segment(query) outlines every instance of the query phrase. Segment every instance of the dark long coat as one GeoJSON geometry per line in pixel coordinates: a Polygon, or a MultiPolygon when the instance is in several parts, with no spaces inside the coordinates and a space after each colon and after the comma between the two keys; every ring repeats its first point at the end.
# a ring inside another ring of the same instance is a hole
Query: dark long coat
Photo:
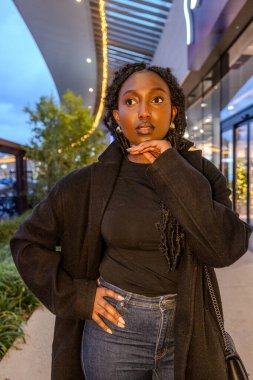
{"type": "MultiPolygon", "coordinates": [[[[52,357],[52,380],[84,380],[80,363],[81,337],[85,319],[91,319],[96,289],[96,280],[99,275],[98,269],[103,255],[103,241],[101,237],[100,226],[103,214],[115,184],[123,156],[117,142],[113,142],[100,157],[97,163],[75,171],[64,177],[56,184],[46,199],[41,202],[18,230],[10,242],[15,263],[26,284],[50,311],[56,315],[52,357]]],[[[226,376],[222,342],[203,274],[203,264],[213,267],[222,267],[230,265],[247,251],[251,228],[231,210],[230,191],[227,187],[225,178],[211,162],[202,157],[201,151],[178,151],[173,148],[166,151],[147,169],[147,173],[157,193],[186,231],[186,247],[179,266],[180,274],[178,290],[178,300],[175,319],[175,380],[225,380],[226,376]]],[[[219,291],[213,269],[210,269],[218,299],[219,291]]]]}

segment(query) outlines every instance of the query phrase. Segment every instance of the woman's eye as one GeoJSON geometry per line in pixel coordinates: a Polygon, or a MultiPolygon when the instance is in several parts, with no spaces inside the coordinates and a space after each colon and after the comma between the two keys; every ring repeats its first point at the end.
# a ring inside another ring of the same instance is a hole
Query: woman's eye
{"type": "Polygon", "coordinates": [[[162,103],[164,99],[162,98],[164,97],[158,96],[154,97],[152,100],[153,102],[159,104],[157,103],[162,103]]]}
{"type": "Polygon", "coordinates": [[[126,99],[125,103],[128,105],[132,105],[136,103],[136,101],[132,98],[128,98],[130,99],[126,99]]]}

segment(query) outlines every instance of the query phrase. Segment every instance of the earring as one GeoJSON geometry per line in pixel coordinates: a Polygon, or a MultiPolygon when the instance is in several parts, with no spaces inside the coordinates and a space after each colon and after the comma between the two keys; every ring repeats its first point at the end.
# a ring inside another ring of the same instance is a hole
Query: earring
{"type": "Polygon", "coordinates": [[[122,130],[120,126],[117,126],[115,129],[116,133],[115,136],[120,145],[121,149],[125,156],[126,155],[128,154],[127,150],[130,146],[129,142],[124,135],[122,130]]]}
{"type": "Polygon", "coordinates": [[[171,122],[169,129],[175,129],[175,125],[174,122],[171,122]]]}
{"type": "Polygon", "coordinates": [[[120,126],[117,126],[116,128],[116,132],[120,134],[122,133],[122,130],[120,126]]]}

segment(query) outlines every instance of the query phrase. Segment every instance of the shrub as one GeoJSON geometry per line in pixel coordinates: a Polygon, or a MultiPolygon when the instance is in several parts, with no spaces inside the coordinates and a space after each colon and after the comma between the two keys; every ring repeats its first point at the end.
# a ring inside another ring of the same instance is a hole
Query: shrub
{"type": "Polygon", "coordinates": [[[27,319],[35,307],[39,305],[38,301],[35,297],[28,289],[20,277],[13,263],[6,262],[0,263],[0,310],[11,311],[15,313],[25,319],[27,319]]]}
{"type": "Polygon", "coordinates": [[[4,312],[0,312],[0,359],[4,356],[7,351],[17,337],[23,337],[24,335],[22,328],[22,318],[14,313],[9,311],[2,311],[4,312]]]}
{"type": "Polygon", "coordinates": [[[10,249],[9,243],[5,243],[7,244],[0,244],[0,263],[2,263],[4,261],[12,261],[12,259],[10,249]]]}
{"type": "Polygon", "coordinates": [[[40,304],[37,299],[26,286],[20,277],[16,268],[12,260],[9,244],[9,240],[22,220],[30,213],[28,212],[18,217],[0,223],[0,360],[17,337],[22,337],[23,335],[22,325],[29,317],[35,308],[40,304]]]}
{"type": "Polygon", "coordinates": [[[7,220],[0,221],[0,243],[7,243],[18,227],[21,222],[28,216],[31,211],[29,209],[28,211],[17,217],[11,218],[7,220]]]}

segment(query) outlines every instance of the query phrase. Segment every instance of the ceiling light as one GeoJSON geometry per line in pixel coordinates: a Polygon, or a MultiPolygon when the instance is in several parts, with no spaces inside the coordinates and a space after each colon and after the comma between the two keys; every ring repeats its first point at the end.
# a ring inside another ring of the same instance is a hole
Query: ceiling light
{"type": "Polygon", "coordinates": [[[205,121],[205,123],[210,123],[211,122],[211,118],[206,118],[205,121]]]}
{"type": "Polygon", "coordinates": [[[185,138],[189,138],[189,133],[187,132],[185,132],[184,135],[185,138]]]}
{"type": "Polygon", "coordinates": [[[200,133],[204,133],[204,130],[202,129],[200,129],[200,133]]]}
{"type": "Polygon", "coordinates": [[[92,59],[91,58],[87,58],[86,61],[87,63],[91,63],[92,61],[92,59]]]}
{"type": "Polygon", "coordinates": [[[76,2],[80,2],[79,3],[83,0],[76,0],[76,2]]]}
{"type": "Polygon", "coordinates": [[[232,105],[230,105],[226,108],[230,111],[234,109],[234,106],[232,105]]]}
{"type": "Polygon", "coordinates": [[[89,92],[91,93],[95,91],[94,90],[93,88],[89,88],[89,92]]]}
{"type": "Polygon", "coordinates": [[[208,105],[204,102],[202,102],[201,105],[202,108],[206,107],[208,105]]]}
{"type": "Polygon", "coordinates": [[[198,130],[198,126],[193,126],[193,130],[198,130]]]}

